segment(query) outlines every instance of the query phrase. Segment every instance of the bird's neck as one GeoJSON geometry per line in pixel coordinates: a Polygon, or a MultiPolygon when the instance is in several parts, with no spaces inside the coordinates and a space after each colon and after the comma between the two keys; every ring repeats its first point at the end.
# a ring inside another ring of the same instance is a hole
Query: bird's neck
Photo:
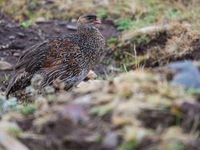
{"type": "Polygon", "coordinates": [[[79,26],[81,27],[78,27],[77,33],[81,36],[88,37],[95,36],[99,35],[99,32],[101,34],[97,28],[93,26],[87,27],[83,26],[79,26]]]}
{"type": "Polygon", "coordinates": [[[96,28],[91,29],[87,28],[84,32],[83,28],[82,30],[78,30],[79,38],[79,43],[83,49],[82,50],[86,58],[87,56],[88,58],[90,66],[91,65],[97,61],[99,61],[96,59],[99,59],[102,53],[103,52],[101,52],[105,44],[105,42],[104,38],[98,29],[96,28]]]}

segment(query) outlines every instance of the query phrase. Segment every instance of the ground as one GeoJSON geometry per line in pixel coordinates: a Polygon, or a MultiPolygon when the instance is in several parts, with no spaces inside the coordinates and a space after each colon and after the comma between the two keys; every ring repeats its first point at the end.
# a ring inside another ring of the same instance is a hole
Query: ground
{"type": "Polygon", "coordinates": [[[18,1],[12,0],[0,0],[0,77],[1,81],[0,90],[0,136],[6,137],[0,141],[0,147],[5,150],[17,147],[21,150],[74,149],[125,150],[198,150],[200,146],[199,136],[200,126],[200,118],[199,89],[185,89],[180,86],[171,86],[171,80],[174,75],[164,67],[172,62],[184,60],[191,60],[198,68],[200,55],[199,51],[200,45],[199,19],[200,5],[198,0],[179,0],[173,1],[145,0],[109,1],[105,0],[99,1],[88,0],[87,2],[79,1],[61,0],[55,1],[49,0],[33,1],[25,0],[18,1]],[[53,36],[63,35],[76,31],[75,21],[79,15],[92,12],[97,14],[104,22],[100,29],[106,40],[106,49],[101,61],[93,70],[97,75],[91,73],[88,78],[71,91],[64,91],[62,83],[58,83],[59,90],[55,90],[54,87],[47,87],[42,95],[31,86],[26,89],[27,96],[23,96],[24,90],[7,100],[3,95],[9,80],[13,74],[12,70],[19,57],[28,47],[53,36]]]}

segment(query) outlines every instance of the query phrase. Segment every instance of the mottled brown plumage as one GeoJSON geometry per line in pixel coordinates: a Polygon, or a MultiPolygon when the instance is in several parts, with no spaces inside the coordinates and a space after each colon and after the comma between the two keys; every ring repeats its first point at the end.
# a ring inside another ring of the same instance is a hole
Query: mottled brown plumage
{"type": "Polygon", "coordinates": [[[103,51],[105,44],[104,38],[99,31],[96,25],[100,23],[95,15],[85,15],[80,17],[77,23],[77,33],[66,35],[62,37],[50,39],[43,42],[37,44],[28,49],[19,59],[15,67],[15,76],[11,79],[6,91],[6,96],[18,90],[24,89],[25,87],[29,85],[32,78],[35,74],[41,74],[44,78],[41,86],[43,87],[50,84],[57,79],[64,81],[67,89],[68,89],[76,85],[84,79],[89,71],[98,61],[103,51]]]}

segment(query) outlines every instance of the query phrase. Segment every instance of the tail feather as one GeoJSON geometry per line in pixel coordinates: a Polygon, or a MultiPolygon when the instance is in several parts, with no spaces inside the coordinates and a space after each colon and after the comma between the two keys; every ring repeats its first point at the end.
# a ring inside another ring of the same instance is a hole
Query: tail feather
{"type": "Polygon", "coordinates": [[[20,90],[24,89],[26,86],[30,85],[31,81],[31,79],[33,75],[25,71],[20,71],[16,73],[10,81],[5,93],[6,97],[8,98],[9,95],[14,92],[20,90]]]}

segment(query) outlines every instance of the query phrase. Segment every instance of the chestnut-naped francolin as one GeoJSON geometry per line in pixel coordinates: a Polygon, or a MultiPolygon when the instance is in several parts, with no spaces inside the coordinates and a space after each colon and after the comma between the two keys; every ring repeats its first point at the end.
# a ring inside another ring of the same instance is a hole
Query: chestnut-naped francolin
{"type": "Polygon", "coordinates": [[[31,84],[31,80],[34,75],[38,74],[42,75],[43,79],[40,87],[44,87],[52,84],[55,80],[59,80],[65,82],[65,89],[69,89],[75,86],[83,80],[87,75],[90,69],[96,64],[97,64],[103,51],[105,44],[105,40],[96,25],[102,22],[94,15],[84,15],[79,18],[77,24],[77,32],[59,37],[50,39],[37,44],[33,46],[26,50],[24,54],[20,57],[15,67],[15,74],[10,81],[8,86],[6,90],[6,96],[19,90],[23,89],[31,84]]]}

